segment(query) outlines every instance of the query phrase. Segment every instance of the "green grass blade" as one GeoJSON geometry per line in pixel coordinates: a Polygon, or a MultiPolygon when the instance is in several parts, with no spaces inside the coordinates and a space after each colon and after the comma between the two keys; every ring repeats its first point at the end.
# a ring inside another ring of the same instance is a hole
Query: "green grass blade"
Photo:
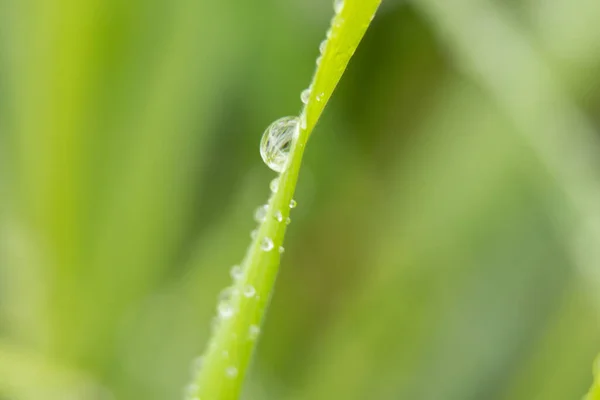
{"type": "Polygon", "coordinates": [[[203,360],[203,364],[188,391],[189,399],[224,400],[237,399],[241,392],[243,382],[254,348],[279,267],[280,251],[283,241],[292,200],[306,143],[345,69],[379,6],[380,0],[346,0],[341,10],[334,16],[324,51],[311,85],[312,90],[302,114],[303,122],[290,150],[288,166],[280,175],[278,189],[271,197],[265,221],[260,225],[242,264],[243,275],[235,281],[227,304],[233,312],[225,318],[219,318],[203,360]],[[269,251],[262,250],[261,243],[266,237],[272,240],[273,248],[269,251]]]}

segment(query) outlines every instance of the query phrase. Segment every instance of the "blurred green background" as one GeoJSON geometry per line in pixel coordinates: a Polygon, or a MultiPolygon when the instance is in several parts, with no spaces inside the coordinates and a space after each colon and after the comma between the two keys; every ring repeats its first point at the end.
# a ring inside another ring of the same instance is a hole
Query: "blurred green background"
{"type": "MultiPolygon", "coordinates": [[[[244,395],[245,399],[567,400],[581,398],[591,383],[591,363],[600,346],[600,170],[596,165],[600,110],[600,5],[596,0],[385,0],[309,143],[275,292],[244,395]]],[[[206,343],[218,293],[230,283],[229,268],[242,259],[253,226],[253,210],[267,198],[273,173],[260,160],[257,143],[269,122],[300,111],[300,93],[308,84],[333,10],[329,0],[82,0],[0,0],[0,399],[180,399],[193,362],[206,343]]]]}

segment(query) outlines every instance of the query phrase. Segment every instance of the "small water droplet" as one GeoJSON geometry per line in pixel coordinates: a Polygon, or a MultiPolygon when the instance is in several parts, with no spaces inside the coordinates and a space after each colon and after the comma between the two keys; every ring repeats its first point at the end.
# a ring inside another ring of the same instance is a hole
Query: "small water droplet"
{"type": "Polygon", "coordinates": [[[269,186],[272,193],[277,193],[279,186],[279,177],[275,178],[271,181],[269,186]]]}
{"type": "Polygon", "coordinates": [[[316,97],[316,101],[318,102],[321,102],[322,101],[324,96],[324,92],[319,93],[316,97]]]}
{"type": "Polygon", "coordinates": [[[274,216],[278,222],[282,222],[283,220],[283,216],[281,212],[281,210],[280,212],[279,210],[275,212],[274,216]]]}
{"type": "Polygon", "coordinates": [[[288,217],[286,219],[286,225],[289,225],[291,223],[291,219],[292,218],[288,217]]]}
{"type": "Polygon", "coordinates": [[[255,230],[251,231],[250,235],[251,239],[256,239],[256,238],[258,235],[258,231],[257,229],[253,229],[255,230]]]}
{"type": "Polygon", "coordinates": [[[306,115],[303,113],[300,118],[301,118],[301,122],[300,125],[302,130],[305,130],[307,126],[306,115]]]}
{"type": "Polygon", "coordinates": [[[284,253],[285,249],[283,246],[280,246],[279,249],[279,253],[282,254],[284,253]]]}
{"type": "Polygon", "coordinates": [[[253,297],[256,293],[256,289],[252,285],[248,284],[250,285],[246,285],[243,290],[243,293],[245,297],[249,298],[253,297]]]}
{"type": "Polygon", "coordinates": [[[218,305],[218,310],[219,316],[223,319],[228,319],[233,316],[234,312],[234,310],[232,306],[227,302],[220,302],[218,305]]]}
{"type": "Polygon", "coordinates": [[[297,206],[297,202],[293,199],[292,199],[289,204],[289,208],[292,209],[296,207],[297,206]]]}
{"type": "Polygon", "coordinates": [[[320,57],[317,57],[316,61],[316,65],[320,65],[320,64],[322,60],[322,56],[318,56],[320,57]]]}
{"type": "Polygon", "coordinates": [[[319,47],[319,51],[322,55],[325,51],[327,46],[327,40],[324,40],[320,43],[319,47]]]}
{"type": "Polygon", "coordinates": [[[274,246],[272,239],[268,237],[265,237],[261,243],[261,249],[266,252],[268,252],[272,250],[274,246]]]}
{"type": "Polygon", "coordinates": [[[230,366],[226,368],[225,373],[227,377],[231,379],[235,378],[238,374],[238,369],[234,366],[230,366]]]}
{"type": "Polygon", "coordinates": [[[197,384],[193,383],[192,383],[186,386],[184,391],[185,393],[184,397],[194,400],[199,387],[197,384]]]}
{"type": "Polygon", "coordinates": [[[341,13],[344,7],[344,0],[334,0],[334,10],[336,14],[337,14],[341,13]]]}
{"type": "Polygon", "coordinates": [[[288,162],[289,154],[294,140],[297,136],[299,131],[300,121],[299,117],[291,116],[289,117],[284,117],[276,121],[269,126],[264,133],[260,145],[260,153],[263,160],[268,167],[277,172],[282,172],[286,169],[288,162]]]}
{"type": "Polygon", "coordinates": [[[252,325],[249,327],[249,331],[248,336],[250,340],[256,340],[258,337],[260,333],[260,327],[257,325],[252,325]]]}
{"type": "Polygon", "coordinates": [[[218,301],[220,302],[224,302],[229,301],[232,295],[233,291],[232,287],[227,287],[220,291],[220,292],[218,296],[218,301]]]}
{"type": "Polygon", "coordinates": [[[204,361],[204,357],[203,356],[199,356],[192,361],[191,366],[191,372],[192,376],[196,376],[198,374],[202,367],[204,361]]]}
{"type": "Polygon", "coordinates": [[[309,87],[301,92],[301,96],[300,97],[303,104],[308,104],[311,92],[311,88],[309,87]]]}
{"type": "Polygon", "coordinates": [[[268,205],[264,204],[266,205],[259,206],[256,210],[254,216],[256,222],[261,223],[265,221],[267,213],[268,213],[268,205]]]}
{"type": "Polygon", "coordinates": [[[236,281],[240,279],[243,275],[243,271],[242,267],[238,265],[234,265],[231,269],[230,271],[230,275],[233,280],[236,281]]]}

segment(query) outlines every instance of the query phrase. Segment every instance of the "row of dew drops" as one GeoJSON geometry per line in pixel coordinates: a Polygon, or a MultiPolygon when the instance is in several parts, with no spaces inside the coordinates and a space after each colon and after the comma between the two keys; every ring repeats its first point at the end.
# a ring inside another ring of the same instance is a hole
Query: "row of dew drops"
{"type": "MultiPolygon", "coordinates": [[[[294,141],[298,136],[300,129],[306,128],[306,121],[304,112],[299,116],[290,116],[281,118],[272,123],[265,131],[260,141],[260,155],[267,166],[277,173],[281,173],[285,171],[288,165],[290,152],[294,141]]],[[[231,302],[233,296],[239,295],[236,283],[243,278],[244,272],[240,265],[234,265],[229,272],[234,284],[224,289],[219,295],[217,309],[217,314],[213,321],[212,327],[214,331],[221,321],[230,319],[234,316],[236,311],[231,302]]],[[[255,210],[254,220],[260,224],[266,221],[269,209],[268,205],[262,205],[255,210]]],[[[198,394],[199,387],[196,383],[192,383],[185,389],[185,398],[191,400],[201,400],[198,394]]],[[[242,287],[241,294],[245,297],[259,299],[255,286],[248,284],[242,287]]],[[[191,371],[193,380],[198,376],[203,364],[203,357],[201,356],[193,360],[191,371]]],[[[275,247],[273,241],[270,237],[266,236],[260,241],[260,249],[265,252],[271,252],[275,247]]],[[[249,328],[247,339],[253,341],[257,339],[260,333],[260,326],[252,324],[249,328]]],[[[229,380],[237,377],[239,372],[237,367],[233,364],[226,367],[224,373],[229,380]]],[[[327,34],[327,38],[320,43],[319,48],[320,55],[317,59],[318,66],[326,49],[331,30],[327,34]]],[[[308,104],[312,89],[312,84],[302,92],[300,98],[304,105],[308,104]]],[[[344,0],[334,0],[334,18],[343,10],[344,0]]],[[[279,176],[270,182],[270,189],[273,194],[277,193],[279,186],[279,176]]],[[[274,218],[280,223],[284,221],[283,213],[278,210],[274,214],[274,218]]],[[[315,98],[316,102],[321,102],[325,93],[319,93],[315,98]]],[[[258,229],[251,231],[251,237],[254,241],[258,235],[258,229]]],[[[296,208],[296,201],[292,199],[289,205],[290,209],[296,208]]],[[[229,353],[225,350],[222,355],[225,359],[229,359],[229,353]]],[[[288,216],[284,223],[288,224],[292,221],[288,216]]],[[[278,250],[280,254],[285,251],[281,245],[278,250]]]]}

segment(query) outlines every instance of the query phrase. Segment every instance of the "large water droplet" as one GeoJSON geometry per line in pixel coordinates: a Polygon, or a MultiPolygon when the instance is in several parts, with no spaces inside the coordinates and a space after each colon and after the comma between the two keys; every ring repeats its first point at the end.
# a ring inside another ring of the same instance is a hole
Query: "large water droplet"
{"type": "Polygon", "coordinates": [[[344,7],[344,0],[334,0],[334,10],[337,14],[341,13],[344,7]]]}
{"type": "Polygon", "coordinates": [[[266,165],[273,170],[277,172],[282,172],[286,169],[288,162],[289,154],[294,140],[297,136],[299,131],[300,119],[294,116],[284,117],[276,121],[269,126],[264,133],[260,145],[260,150],[261,156],[266,165]]]}
{"type": "Polygon", "coordinates": [[[238,369],[234,366],[230,366],[226,368],[225,373],[227,377],[231,379],[235,378],[238,374],[238,369]]]}
{"type": "Polygon", "coordinates": [[[272,250],[274,246],[272,239],[268,237],[264,237],[261,243],[261,248],[263,251],[268,252],[272,250]]]}
{"type": "Polygon", "coordinates": [[[277,193],[279,186],[279,177],[275,178],[271,181],[269,186],[272,193],[277,193]]]}
{"type": "Polygon", "coordinates": [[[261,223],[265,221],[267,213],[268,213],[268,205],[262,205],[256,209],[254,216],[256,222],[261,223]]]}

